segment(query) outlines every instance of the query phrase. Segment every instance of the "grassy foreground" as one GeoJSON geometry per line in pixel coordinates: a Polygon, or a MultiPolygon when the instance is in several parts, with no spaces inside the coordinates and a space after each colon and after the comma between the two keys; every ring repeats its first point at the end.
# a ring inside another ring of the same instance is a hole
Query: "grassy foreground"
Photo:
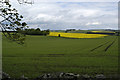
{"type": "Polygon", "coordinates": [[[96,73],[102,73],[106,75],[115,74],[117,74],[118,68],[118,38],[117,40],[116,36],[110,36],[102,38],[90,39],[72,39],[56,37],[44,36],[27,36],[25,45],[22,46],[10,41],[3,37],[3,71],[9,74],[13,77],[19,77],[24,74],[26,76],[33,78],[45,73],[64,72],[71,72],[75,73],[84,74],[86,73],[90,75],[94,75],[96,73]],[[112,43],[113,41],[113,45],[112,43]]]}

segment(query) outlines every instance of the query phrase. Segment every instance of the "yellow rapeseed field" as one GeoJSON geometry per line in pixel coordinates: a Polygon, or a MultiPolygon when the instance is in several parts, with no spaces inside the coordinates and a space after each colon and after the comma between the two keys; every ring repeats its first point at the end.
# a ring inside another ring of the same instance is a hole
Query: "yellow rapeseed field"
{"type": "Polygon", "coordinates": [[[92,32],[99,33],[103,33],[101,32],[106,33],[114,33],[116,32],[108,31],[90,31],[92,32]]]}
{"type": "Polygon", "coordinates": [[[60,34],[61,37],[74,38],[99,38],[104,37],[109,35],[97,34],[92,34],[78,33],[71,33],[57,32],[50,32],[49,36],[59,36],[60,34]]]}

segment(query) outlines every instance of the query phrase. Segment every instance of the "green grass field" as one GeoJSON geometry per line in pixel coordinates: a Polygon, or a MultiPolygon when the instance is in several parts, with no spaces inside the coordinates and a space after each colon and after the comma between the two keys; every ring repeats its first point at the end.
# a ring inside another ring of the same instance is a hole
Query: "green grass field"
{"type": "Polygon", "coordinates": [[[24,74],[26,76],[33,78],[45,73],[65,72],[71,72],[75,73],[84,74],[86,73],[90,75],[94,75],[96,73],[102,73],[106,75],[115,74],[117,74],[118,68],[118,41],[117,36],[109,36],[104,38],[94,39],[72,39],[56,37],[44,36],[28,36],[27,35],[25,44],[23,46],[18,44],[14,42],[12,42],[3,37],[3,71],[9,74],[13,77],[19,77],[24,74]],[[108,48],[106,51],[104,50],[107,48],[108,48]],[[112,43],[113,41],[113,45],[112,43]]]}

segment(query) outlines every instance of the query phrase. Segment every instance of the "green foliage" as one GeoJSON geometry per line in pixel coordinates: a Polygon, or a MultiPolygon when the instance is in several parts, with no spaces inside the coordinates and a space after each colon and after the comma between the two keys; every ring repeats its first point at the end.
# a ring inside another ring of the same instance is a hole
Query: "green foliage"
{"type": "Polygon", "coordinates": [[[24,44],[24,40],[25,36],[23,34],[19,33],[19,31],[24,29],[25,27],[26,29],[27,24],[26,23],[21,21],[23,17],[21,14],[20,16],[16,9],[11,7],[11,5],[8,1],[4,0],[3,0],[1,1],[0,2],[0,15],[2,18],[1,17],[2,20],[0,22],[0,28],[1,28],[4,35],[4,36],[10,40],[14,41],[20,44],[24,44]],[[8,31],[17,31],[13,33],[12,33],[8,31]]]}
{"type": "Polygon", "coordinates": [[[34,31],[40,31],[40,28],[38,28],[34,31]]]}
{"type": "Polygon", "coordinates": [[[23,27],[27,25],[24,21],[22,24],[23,27]]]}
{"type": "Polygon", "coordinates": [[[50,31],[48,30],[41,31],[38,27],[37,29],[26,29],[20,32],[23,34],[32,35],[48,35],[50,31]]]}

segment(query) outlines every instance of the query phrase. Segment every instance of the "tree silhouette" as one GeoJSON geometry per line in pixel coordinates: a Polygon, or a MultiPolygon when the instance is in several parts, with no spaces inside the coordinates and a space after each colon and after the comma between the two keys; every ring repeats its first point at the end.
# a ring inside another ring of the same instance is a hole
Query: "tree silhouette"
{"type": "Polygon", "coordinates": [[[16,0],[20,3],[18,4],[24,4],[25,3],[30,4],[34,4],[34,0],[16,0]]]}
{"type": "Polygon", "coordinates": [[[0,3],[0,26],[1,30],[5,37],[9,39],[10,40],[17,42],[19,44],[24,44],[25,38],[25,34],[24,36],[21,32],[20,34],[21,30],[23,30],[28,27],[26,23],[24,22],[22,22],[22,20],[23,16],[21,15],[19,15],[19,14],[15,8],[12,8],[10,2],[9,4],[9,0],[1,0],[0,3]]]}

